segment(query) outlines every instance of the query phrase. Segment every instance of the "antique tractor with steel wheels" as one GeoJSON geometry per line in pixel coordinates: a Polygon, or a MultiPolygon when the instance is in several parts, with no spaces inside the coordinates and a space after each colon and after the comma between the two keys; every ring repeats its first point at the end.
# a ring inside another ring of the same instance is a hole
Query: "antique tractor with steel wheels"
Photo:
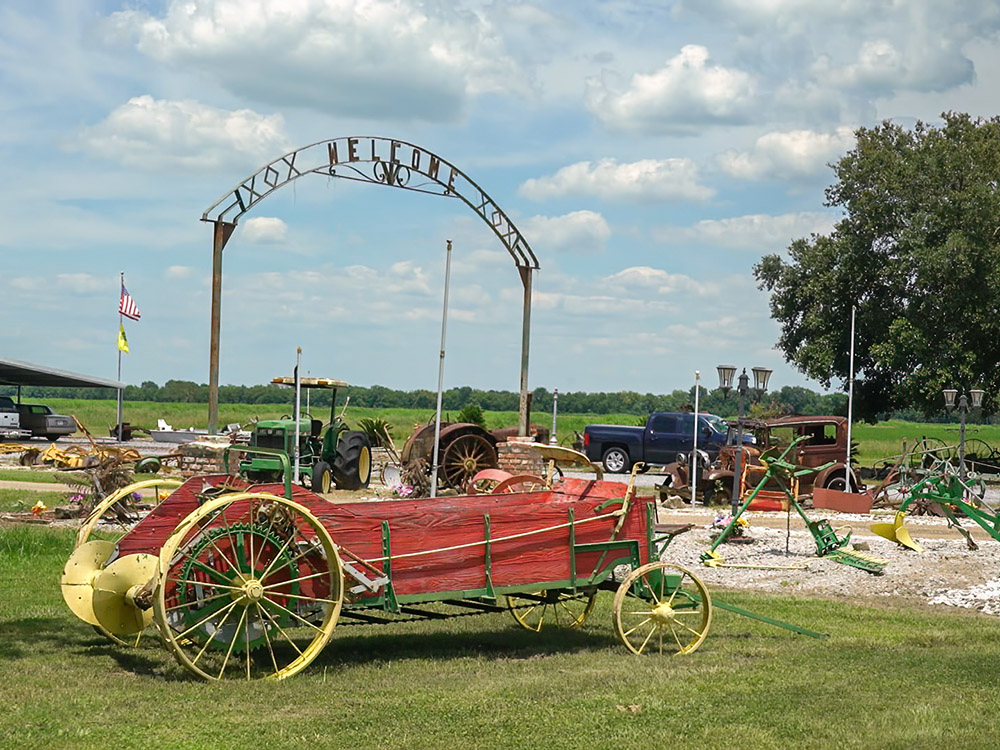
{"type": "MultiPolygon", "coordinates": [[[[473,423],[442,423],[438,449],[439,483],[449,488],[464,491],[471,479],[482,470],[497,468],[496,438],[483,428],[473,423]]],[[[401,452],[402,463],[406,465],[419,459],[425,460],[428,470],[433,464],[435,425],[431,423],[421,426],[408,438],[401,452]]]]}
{"type": "MultiPolygon", "coordinates": [[[[297,447],[300,476],[309,478],[310,487],[317,493],[328,493],[333,483],[338,489],[355,490],[368,487],[372,471],[371,444],[366,432],[349,430],[346,424],[335,412],[337,388],[348,387],[345,381],[322,378],[299,378],[300,388],[329,390],[331,394],[330,420],[325,429],[322,421],[307,415],[297,421],[292,417],[287,415],[277,420],[264,420],[257,422],[251,434],[251,446],[284,453],[293,465],[297,447]]],[[[253,452],[247,454],[239,466],[239,472],[252,482],[278,482],[283,480],[284,465],[276,456],[253,452]]],[[[273,384],[294,385],[293,378],[280,377],[272,379],[273,384]]]]}

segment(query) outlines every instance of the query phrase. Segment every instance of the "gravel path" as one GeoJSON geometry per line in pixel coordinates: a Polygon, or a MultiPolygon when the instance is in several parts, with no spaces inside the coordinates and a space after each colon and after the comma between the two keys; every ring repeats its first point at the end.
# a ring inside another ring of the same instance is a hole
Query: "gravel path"
{"type": "MultiPolygon", "coordinates": [[[[840,537],[850,527],[852,543],[859,543],[869,554],[889,561],[880,576],[828,559],[817,557],[815,541],[793,510],[790,520],[790,531],[785,531],[789,519],[785,512],[749,512],[742,516],[750,521],[749,536],[755,540],[752,544],[723,543],[717,550],[728,564],[760,567],[707,567],[699,559],[712,543],[709,527],[720,510],[700,506],[659,509],[659,522],[673,524],[695,523],[694,529],[674,537],[663,558],[688,568],[712,588],[749,589],[805,597],[822,597],[869,604],[900,603],[973,608],[992,615],[1000,615],[1000,544],[969,519],[963,524],[978,544],[978,550],[969,550],[960,532],[948,528],[946,519],[930,516],[909,516],[905,525],[925,550],[921,554],[871,533],[870,526],[874,521],[892,521],[892,511],[876,510],[870,515],[843,514],[810,508],[807,513],[811,520],[827,518],[840,537]]],[[[662,481],[662,476],[648,474],[636,476],[640,494],[649,494],[652,487],[662,481]]],[[[1000,504],[1000,489],[988,488],[986,501],[993,506],[1000,504]]],[[[628,482],[626,475],[608,475],[606,480],[628,482]]],[[[582,478],[589,475],[571,473],[582,478]]]]}
{"type": "Polygon", "coordinates": [[[660,510],[661,523],[696,523],[695,528],[674,538],[663,558],[689,568],[711,587],[749,589],[807,597],[831,598],[875,604],[901,602],[970,607],[992,614],[1000,614],[1000,544],[969,521],[965,526],[975,528],[978,550],[969,550],[963,537],[941,518],[921,517],[907,519],[907,527],[924,548],[923,554],[913,551],[868,532],[872,517],[811,511],[810,518],[828,517],[833,527],[852,526],[852,542],[867,547],[867,553],[888,561],[882,575],[875,575],[832,560],[816,557],[816,543],[798,518],[788,533],[785,512],[753,512],[743,515],[751,521],[748,535],[756,541],[751,544],[723,543],[717,550],[728,564],[762,567],[706,567],[699,560],[710,544],[711,511],[703,508],[683,510],[660,510]]]}

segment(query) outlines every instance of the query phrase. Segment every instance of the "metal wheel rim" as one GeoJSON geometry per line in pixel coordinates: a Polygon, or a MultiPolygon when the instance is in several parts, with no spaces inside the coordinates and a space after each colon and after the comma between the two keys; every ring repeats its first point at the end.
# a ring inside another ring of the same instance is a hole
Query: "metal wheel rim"
{"type": "Polygon", "coordinates": [[[700,580],[688,570],[672,563],[652,562],[633,571],[622,583],[615,595],[613,616],[617,636],[632,653],[641,654],[652,652],[682,654],[692,653],[702,644],[710,628],[712,612],[711,600],[708,590],[700,580]],[[667,584],[666,570],[672,575],[681,575],[677,585],[672,590],[667,584]]]}
{"type": "MultiPolygon", "coordinates": [[[[100,520],[107,511],[121,500],[138,490],[153,487],[161,487],[175,489],[184,482],[174,479],[153,479],[135,482],[117,490],[105,498],[95,507],[77,532],[74,549],[87,542],[100,520]]],[[[119,521],[122,536],[129,531],[130,527],[119,521]]],[[[157,505],[160,499],[157,492],[157,505]]]]}
{"type": "Polygon", "coordinates": [[[448,486],[457,489],[466,487],[471,479],[481,470],[495,465],[495,457],[490,458],[493,450],[488,441],[480,435],[467,434],[459,436],[445,448],[442,462],[445,478],[448,486]]]}
{"type": "Polygon", "coordinates": [[[957,450],[939,438],[925,437],[918,444],[918,450],[922,455],[922,463],[926,464],[938,461],[951,462],[957,454],[957,450]]]}
{"type": "MultiPolygon", "coordinates": [[[[78,530],[74,545],[74,550],[83,544],[87,543],[100,521],[110,508],[137,490],[149,488],[160,488],[175,489],[183,484],[181,480],[171,479],[154,479],[135,482],[119,489],[109,495],[96,506],[78,530]]],[[[96,632],[108,640],[123,646],[137,646],[141,640],[142,632],[134,640],[126,640],[98,624],[92,626],[96,632]]],[[[130,530],[131,526],[116,518],[118,532],[115,543],[130,530]]],[[[156,504],[160,503],[159,490],[156,491],[156,504]]]]}
{"type": "Polygon", "coordinates": [[[359,477],[362,483],[363,484],[370,480],[371,468],[372,464],[371,457],[371,451],[366,447],[364,447],[361,452],[359,457],[358,468],[359,477]]]}
{"type": "Polygon", "coordinates": [[[304,669],[318,654],[330,638],[343,604],[342,570],[337,550],[328,532],[306,507],[282,497],[265,493],[237,493],[208,502],[185,518],[161,549],[159,580],[154,598],[154,618],[160,633],[180,664],[198,677],[212,681],[236,676],[247,679],[285,679],[304,669]],[[195,567],[203,571],[206,581],[178,578],[179,569],[199,536],[212,529],[232,528],[238,521],[248,519],[253,523],[268,512],[268,529],[294,527],[294,546],[291,537],[284,543],[295,552],[290,564],[273,565],[285,551],[253,549],[253,533],[248,548],[231,537],[228,545],[217,543],[211,553],[219,555],[211,572],[196,562],[195,567]],[[192,605],[178,603],[176,592],[180,585],[200,589],[193,602],[213,602],[206,617],[198,617],[202,610],[183,621],[196,620],[196,624],[179,631],[177,611],[192,605]],[[211,650],[211,642],[233,621],[237,624],[222,659],[220,649],[211,650]],[[324,616],[318,625],[299,615],[305,605],[313,606],[324,616]],[[309,588],[319,588],[324,594],[297,593],[292,584],[302,585],[310,580],[309,588]],[[297,631],[305,628],[311,641],[301,649],[297,631]],[[230,519],[226,511],[241,503],[230,519]],[[238,650],[235,643],[242,638],[245,648],[238,650]],[[274,578],[287,570],[287,577],[274,578]]]}
{"type": "Polygon", "coordinates": [[[596,600],[596,592],[553,592],[539,591],[527,596],[507,595],[506,602],[508,610],[516,622],[524,628],[535,632],[554,627],[573,629],[582,626],[593,610],[596,600]]]}
{"type": "Polygon", "coordinates": [[[323,472],[321,476],[319,491],[322,494],[326,494],[330,492],[332,484],[331,472],[329,470],[323,472]]]}
{"type": "Polygon", "coordinates": [[[615,451],[610,453],[605,457],[604,462],[606,465],[606,469],[611,473],[620,473],[624,468],[626,460],[623,453],[615,451]]]}

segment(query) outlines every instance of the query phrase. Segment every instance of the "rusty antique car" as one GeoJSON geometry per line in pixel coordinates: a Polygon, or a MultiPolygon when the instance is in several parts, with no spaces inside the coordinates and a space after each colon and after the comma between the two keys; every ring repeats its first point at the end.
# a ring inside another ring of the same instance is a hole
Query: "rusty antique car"
{"type": "MultiPolygon", "coordinates": [[[[800,477],[797,495],[810,495],[814,487],[853,492],[859,491],[860,485],[855,475],[845,470],[847,454],[847,418],[838,416],[788,416],[769,420],[744,419],[730,424],[729,438],[714,462],[709,463],[704,456],[700,456],[701,474],[697,488],[706,504],[729,504],[731,499],[737,454],[737,436],[739,427],[755,436],[755,444],[743,446],[744,475],[741,484],[741,495],[754,488],[765,470],[759,456],[781,450],[797,437],[803,436],[807,438],[796,450],[794,461],[801,466],[813,468],[832,462],[830,466],[819,472],[800,477]]],[[[690,470],[687,456],[667,466],[667,477],[659,487],[661,499],[676,493],[686,500],[690,500],[689,479],[690,470]]]]}

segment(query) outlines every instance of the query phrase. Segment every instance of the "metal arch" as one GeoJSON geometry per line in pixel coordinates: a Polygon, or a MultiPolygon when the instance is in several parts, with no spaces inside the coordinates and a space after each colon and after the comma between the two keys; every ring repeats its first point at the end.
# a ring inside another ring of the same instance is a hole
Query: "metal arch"
{"type": "Polygon", "coordinates": [[[539,263],[530,246],[506,214],[485,191],[462,171],[449,162],[419,146],[405,141],[374,136],[353,136],[320,141],[288,153],[272,161],[245,179],[219,199],[203,213],[202,220],[235,225],[242,216],[274,191],[303,176],[310,174],[384,185],[461,200],[478,214],[496,235],[512,257],[517,267],[538,270],[539,263]],[[371,164],[369,172],[358,167],[363,164],[371,164]]]}
{"type": "Polygon", "coordinates": [[[240,217],[277,189],[307,174],[312,174],[384,185],[451,198],[458,198],[475,211],[492,230],[514,260],[523,288],[519,415],[519,436],[527,435],[530,416],[530,394],[528,390],[528,372],[532,286],[532,273],[539,269],[539,263],[529,245],[509,218],[485,191],[462,171],[437,155],[409,142],[374,136],[356,136],[320,141],[290,152],[267,164],[220,198],[202,214],[202,220],[213,224],[213,256],[208,429],[215,434],[218,423],[218,396],[221,307],[222,253],[235,228],[240,217]],[[300,169],[301,155],[307,152],[317,160],[300,169]],[[372,164],[370,174],[359,168],[360,164],[372,164]],[[443,166],[447,172],[447,181],[439,179],[443,166]],[[367,146],[367,156],[360,153],[367,146]]]}

